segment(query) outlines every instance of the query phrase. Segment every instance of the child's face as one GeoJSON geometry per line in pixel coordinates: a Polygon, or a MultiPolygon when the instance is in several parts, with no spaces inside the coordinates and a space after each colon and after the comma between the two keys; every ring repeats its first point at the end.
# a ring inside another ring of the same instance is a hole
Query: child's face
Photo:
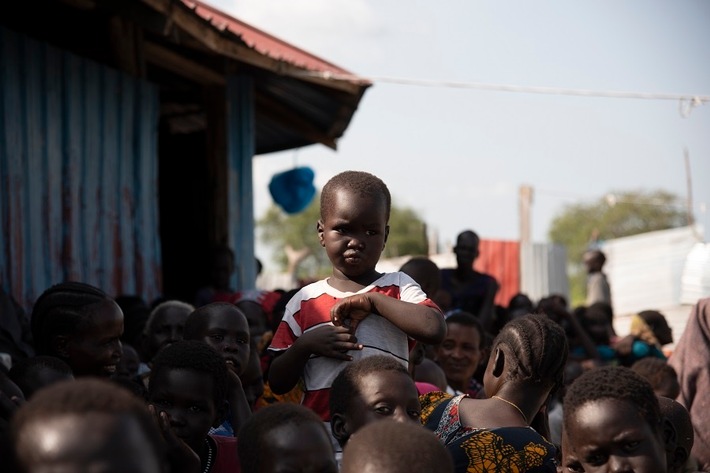
{"type": "Polygon", "coordinates": [[[160,459],[139,424],[134,418],[103,413],[85,413],[80,415],[76,414],[68,414],[30,422],[19,432],[16,451],[20,463],[26,472],[95,471],[106,473],[134,472],[139,473],[158,473],[162,471],[160,459]]]}
{"type": "Polygon", "coordinates": [[[573,416],[566,432],[566,439],[569,443],[564,449],[574,453],[579,464],[585,473],[595,472],[620,471],[638,473],[664,473],[666,469],[665,447],[660,429],[654,428],[643,418],[634,404],[614,399],[603,399],[589,402],[579,407],[573,416]]]}
{"type": "Polygon", "coordinates": [[[584,328],[593,342],[597,345],[610,345],[610,331],[608,319],[601,314],[589,314],[584,321],[584,328]]]}
{"type": "Polygon", "coordinates": [[[299,426],[288,424],[277,427],[267,433],[260,443],[263,447],[260,453],[261,461],[258,473],[337,473],[337,469],[332,448],[331,440],[322,425],[312,422],[308,422],[299,426]]]}
{"type": "Polygon", "coordinates": [[[123,344],[123,355],[118,367],[118,375],[127,378],[133,378],[137,375],[140,363],[139,357],[136,351],[132,346],[123,344]]]}
{"type": "Polygon", "coordinates": [[[381,196],[363,196],[358,193],[344,189],[337,189],[335,193],[332,207],[317,225],[321,245],[325,248],[329,259],[333,266],[333,275],[338,279],[358,280],[371,278],[376,274],[375,267],[384,248],[389,230],[385,202],[381,196]]]}
{"type": "Polygon", "coordinates": [[[438,347],[436,353],[438,362],[444,371],[448,382],[453,386],[460,388],[467,387],[481,360],[481,337],[478,328],[454,323],[447,323],[447,336],[438,347]]]}
{"type": "Polygon", "coordinates": [[[151,377],[149,385],[149,402],[158,412],[163,411],[169,415],[171,426],[177,437],[181,438],[194,452],[200,452],[204,444],[204,440],[211,427],[218,425],[221,420],[221,412],[215,404],[213,393],[214,386],[212,378],[208,373],[187,369],[163,369],[151,377]]]}
{"type": "Polygon", "coordinates": [[[151,325],[147,340],[150,356],[155,356],[159,351],[173,343],[183,339],[183,331],[186,320],[189,314],[189,309],[181,307],[169,307],[164,309],[156,316],[151,325]]]}
{"type": "Polygon", "coordinates": [[[354,396],[350,404],[350,412],[345,414],[345,424],[349,435],[353,434],[358,430],[369,423],[388,418],[401,422],[420,422],[421,407],[418,398],[418,393],[413,380],[406,374],[393,371],[384,371],[365,375],[358,383],[359,395],[354,396]]]}
{"type": "Polygon", "coordinates": [[[249,360],[250,348],[250,339],[248,323],[244,315],[235,309],[220,308],[205,314],[201,339],[223,356],[229,369],[239,375],[243,373],[249,360]]]}
{"type": "Polygon", "coordinates": [[[65,350],[66,360],[76,377],[85,376],[97,376],[108,377],[115,374],[122,354],[122,346],[120,340],[124,328],[122,311],[113,300],[104,300],[86,308],[91,314],[91,319],[88,326],[77,333],[68,335],[65,350]]]}

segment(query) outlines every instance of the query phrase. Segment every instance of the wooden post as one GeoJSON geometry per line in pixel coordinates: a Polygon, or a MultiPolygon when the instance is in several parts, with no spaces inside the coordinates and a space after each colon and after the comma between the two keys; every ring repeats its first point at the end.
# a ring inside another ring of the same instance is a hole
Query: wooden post
{"type": "Polygon", "coordinates": [[[520,244],[527,244],[531,242],[531,226],[530,217],[533,195],[533,188],[528,185],[521,185],[519,191],[519,212],[520,234],[520,244]]]}

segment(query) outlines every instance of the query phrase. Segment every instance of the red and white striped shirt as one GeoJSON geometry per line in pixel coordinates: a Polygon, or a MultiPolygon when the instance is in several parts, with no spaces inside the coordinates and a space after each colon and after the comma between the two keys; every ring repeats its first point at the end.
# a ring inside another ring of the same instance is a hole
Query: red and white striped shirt
{"type": "MultiPolygon", "coordinates": [[[[412,278],[403,272],[395,272],[384,274],[370,285],[355,293],[342,292],[329,285],[326,279],[318,281],[302,288],[287,304],[283,318],[268,349],[275,353],[280,353],[292,346],[302,334],[326,324],[331,325],[330,311],[337,301],[351,295],[372,292],[378,292],[407,302],[426,305],[438,309],[435,303],[431,301],[412,278]]],[[[380,354],[389,354],[399,360],[404,366],[408,366],[409,352],[415,342],[405,333],[382,316],[373,314],[360,322],[355,334],[363,349],[349,352],[354,361],[369,356],[380,354]]],[[[305,390],[302,404],[312,409],[322,417],[324,421],[329,421],[329,394],[331,385],[340,371],[345,368],[347,361],[312,354],[302,374],[305,390]]]]}

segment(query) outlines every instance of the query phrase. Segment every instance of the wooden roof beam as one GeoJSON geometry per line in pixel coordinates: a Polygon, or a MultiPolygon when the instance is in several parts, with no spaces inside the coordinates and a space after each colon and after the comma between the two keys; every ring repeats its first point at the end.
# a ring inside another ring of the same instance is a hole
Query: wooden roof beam
{"type": "Polygon", "coordinates": [[[144,53],[147,60],[155,65],[166,69],[174,73],[200,84],[207,85],[219,85],[224,86],[226,83],[225,75],[212,69],[158,44],[148,41],[144,41],[144,53]]]}
{"type": "Polygon", "coordinates": [[[181,2],[169,0],[140,0],[155,10],[166,16],[166,29],[165,34],[169,34],[169,26],[174,25],[183,30],[206,46],[214,52],[260,68],[332,89],[340,90],[352,94],[357,94],[361,92],[362,86],[351,82],[331,80],[314,76],[304,75],[305,70],[281,61],[266,56],[244,45],[237,43],[239,37],[231,33],[234,39],[227,38],[223,32],[219,32],[213,25],[200,17],[181,2]]]}

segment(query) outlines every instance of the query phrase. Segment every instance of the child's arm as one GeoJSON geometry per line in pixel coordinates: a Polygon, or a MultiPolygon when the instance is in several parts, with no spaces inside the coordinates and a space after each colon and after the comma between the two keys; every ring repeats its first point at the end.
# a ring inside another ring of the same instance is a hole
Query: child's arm
{"type": "Polygon", "coordinates": [[[357,343],[357,339],[350,332],[347,327],[338,327],[330,325],[324,325],[304,333],[287,349],[273,360],[269,370],[268,380],[271,390],[277,394],[284,394],[295,387],[302,375],[306,364],[312,354],[349,361],[353,360],[351,356],[346,353],[350,350],[361,350],[363,346],[357,343]]]}
{"type": "Polygon", "coordinates": [[[229,381],[228,386],[229,420],[232,426],[235,437],[238,437],[238,432],[242,426],[251,416],[252,412],[245,394],[240,378],[231,368],[228,372],[228,377],[229,381]]]}
{"type": "Polygon", "coordinates": [[[335,326],[349,326],[350,331],[354,334],[358,323],[372,313],[377,314],[385,318],[415,340],[428,344],[438,344],[442,342],[446,334],[446,324],[440,311],[427,305],[408,302],[376,292],[368,292],[347,297],[338,301],[331,310],[331,318],[335,326]]]}

